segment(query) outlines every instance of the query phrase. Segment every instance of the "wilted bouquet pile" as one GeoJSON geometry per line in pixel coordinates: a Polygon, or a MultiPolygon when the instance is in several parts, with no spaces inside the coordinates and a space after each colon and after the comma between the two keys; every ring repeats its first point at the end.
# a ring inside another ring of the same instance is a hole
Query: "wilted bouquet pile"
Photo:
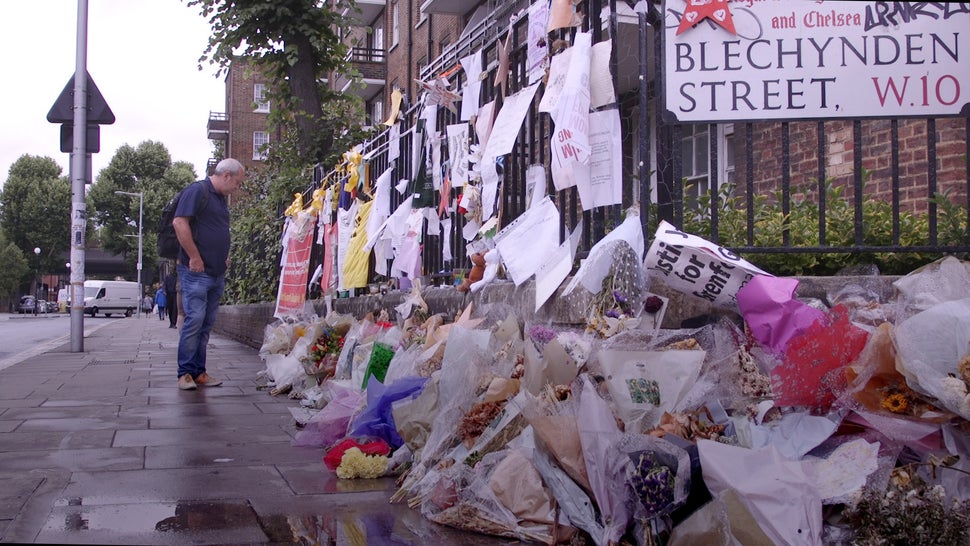
{"type": "Polygon", "coordinates": [[[824,544],[841,540],[863,544],[896,543],[902,536],[910,544],[966,543],[970,508],[970,402],[966,391],[970,372],[970,265],[950,258],[896,281],[897,301],[882,301],[859,286],[829,294],[829,301],[810,306],[794,298],[790,280],[751,273],[736,294],[736,304],[692,329],[659,329],[653,321],[626,321],[661,311],[667,300],[653,301],[647,285],[661,281],[646,268],[638,274],[610,265],[590,308],[590,324],[567,325],[522,320],[504,303],[466,311],[456,318],[432,314],[353,320],[337,316],[273,325],[266,335],[267,375],[278,384],[285,381],[318,411],[293,443],[318,448],[341,479],[397,476],[392,502],[406,503],[432,521],[479,532],[546,544],[824,544]],[[296,375],[274,360],[304,361],[296,375]],[[614,325],[596,326],[599,319],[617,319],[614,325]],[[631,281],[621,289],[618,273],[631,281]]]}

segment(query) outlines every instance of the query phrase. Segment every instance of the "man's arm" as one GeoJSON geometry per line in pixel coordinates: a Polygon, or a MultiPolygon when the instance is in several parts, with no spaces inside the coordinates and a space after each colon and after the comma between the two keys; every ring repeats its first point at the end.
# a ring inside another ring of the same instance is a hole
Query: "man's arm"
{"type": "Polygon", "coordinates": [[[195,272],[200,272],[204,271],[204,263],[193,238],[189,217],[175,217],[172,223],[179,243],[189,257],[189,270],[195,272]]]}

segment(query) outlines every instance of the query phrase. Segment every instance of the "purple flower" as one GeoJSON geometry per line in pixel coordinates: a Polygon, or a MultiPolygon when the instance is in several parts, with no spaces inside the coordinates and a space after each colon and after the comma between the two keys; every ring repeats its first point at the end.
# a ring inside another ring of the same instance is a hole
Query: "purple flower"
{"type": "Polygon", "coordinates": [[[604,314],[608,317],[613,318],[619,318],[619,314],[616,310],[612,309],[609,310],[604,314]]]}
{"type": "Polygon", "coordinates": [[[529,330],[528,334],[531,339],[538,344],[543,345],[553,340],[557,335],[555,331],[542,325],[533,325],[529,330]]]}
{"type": "Polygon", "coordinates": [[[627,302],[627,299],[623,296],[621,292],[617,290],[613,290],[613,296],[615,301],[620,304],[623,304],[627,302]]]}

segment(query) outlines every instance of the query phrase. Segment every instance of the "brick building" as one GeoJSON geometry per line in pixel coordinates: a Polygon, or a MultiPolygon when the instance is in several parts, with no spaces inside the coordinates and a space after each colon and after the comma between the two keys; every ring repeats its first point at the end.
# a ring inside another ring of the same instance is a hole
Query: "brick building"
{"type": "MultiPolygon", "coordinates": [[[[928,203],[926,184],[929,174],[930,149],[934,150],[936,169],[934,173],[938,193],[948,193],[957,203],[966,203],[967,172],[966,153],[967,120],[959,118],[936,119],[864,120],[859,123],[857,134],[852,121],[826,121],[822,144],[819,143],[818,122],[789,122],[787,137],[783,136],[785,129],[781,123],[754,123],[752,146],[754,188],[758,194],[766,194],[777,189],[779,181],[786,171],[778,144],[787,139],[789,148],[787,170],[792,188],[799,189],[816,184],[819,173],[838,184],[852,185],[857,162],[868,174],[866,197],[887,202],[891,200],[895,160],[898,179],[900,209],[926,213],[928,203]]],[[[737,158],[733,171],[742,173],[747,171],[745,154],[732,154],[737,158]]]]}
{"type": "MultiPolygon", "coordinates": [[[[224,143],[225,157],[237,158],[249,170],[258,165],[265,159],[264,145],[279,138],[278,134],[272,135],[267,125],[267,119],[272,105],[265,97],[270,85],[269,80],[254,70],[250,70],[244,58],[238,58],[228,71],[225,80],[225,112],[210,112],[207,128],[207,133],[210,140],[220,141],[224,143]]],[[[215,166],[215,160],[209,160],[209,171],[215,166]]]]}

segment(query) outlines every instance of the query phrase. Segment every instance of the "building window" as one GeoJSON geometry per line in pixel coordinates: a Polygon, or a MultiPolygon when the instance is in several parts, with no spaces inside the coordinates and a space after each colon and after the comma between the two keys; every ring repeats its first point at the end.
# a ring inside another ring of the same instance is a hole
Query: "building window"
{"type": "Polygon", "coordinates": [[[369,36],[370,46],[374,49],[383,51],[384,47],[384,22],[383,18],[379,18],[374,24],[373,29],[369,36]]]}
{"type": "Polygon", "coordinates": [[[368,110],[370,115],[370,121],[369,125],[375,126],[382,123],[384,120],[384,104],[382,98],[380,96],[370,103],[368,110]]]}
{"type": "Polygon", "coordinates": [[[399,0],[392,0],[391,13],[391,48],[397,46],[399,42],[400,4],[398,1],[399,0]]]}
{"type": "Polygon", "coordinates": [[[734,136],[734,124],[715,124],[718,147],[717,165],[711,165],[709,132],[712,126],[705,124],[689,124],[682,126],[681,142],[684,188],[685,207],[697,208],[700,196],[708,195],[711,190],[711,182],[710,171],[712,167],[717,171],[719,188],[713,188],[717,191],[722,187],[732,188],[735,181],[735,163],[737,140],[734,136]]]}
{"type": "Polygon", "coordinates": [[[266,148],[269,143],[269,133],[262,131],[257,131],[253,133],[253,160],[264,161],[267,157],[267,152],[266,148]]]}
{"type": "Polygon", "coordinates": [[[261,83],[254,84],[254,94],[255,112],[269,113],[270,109],[270,104],[266,96],[267,92],[266,85],[261,83]]]}

